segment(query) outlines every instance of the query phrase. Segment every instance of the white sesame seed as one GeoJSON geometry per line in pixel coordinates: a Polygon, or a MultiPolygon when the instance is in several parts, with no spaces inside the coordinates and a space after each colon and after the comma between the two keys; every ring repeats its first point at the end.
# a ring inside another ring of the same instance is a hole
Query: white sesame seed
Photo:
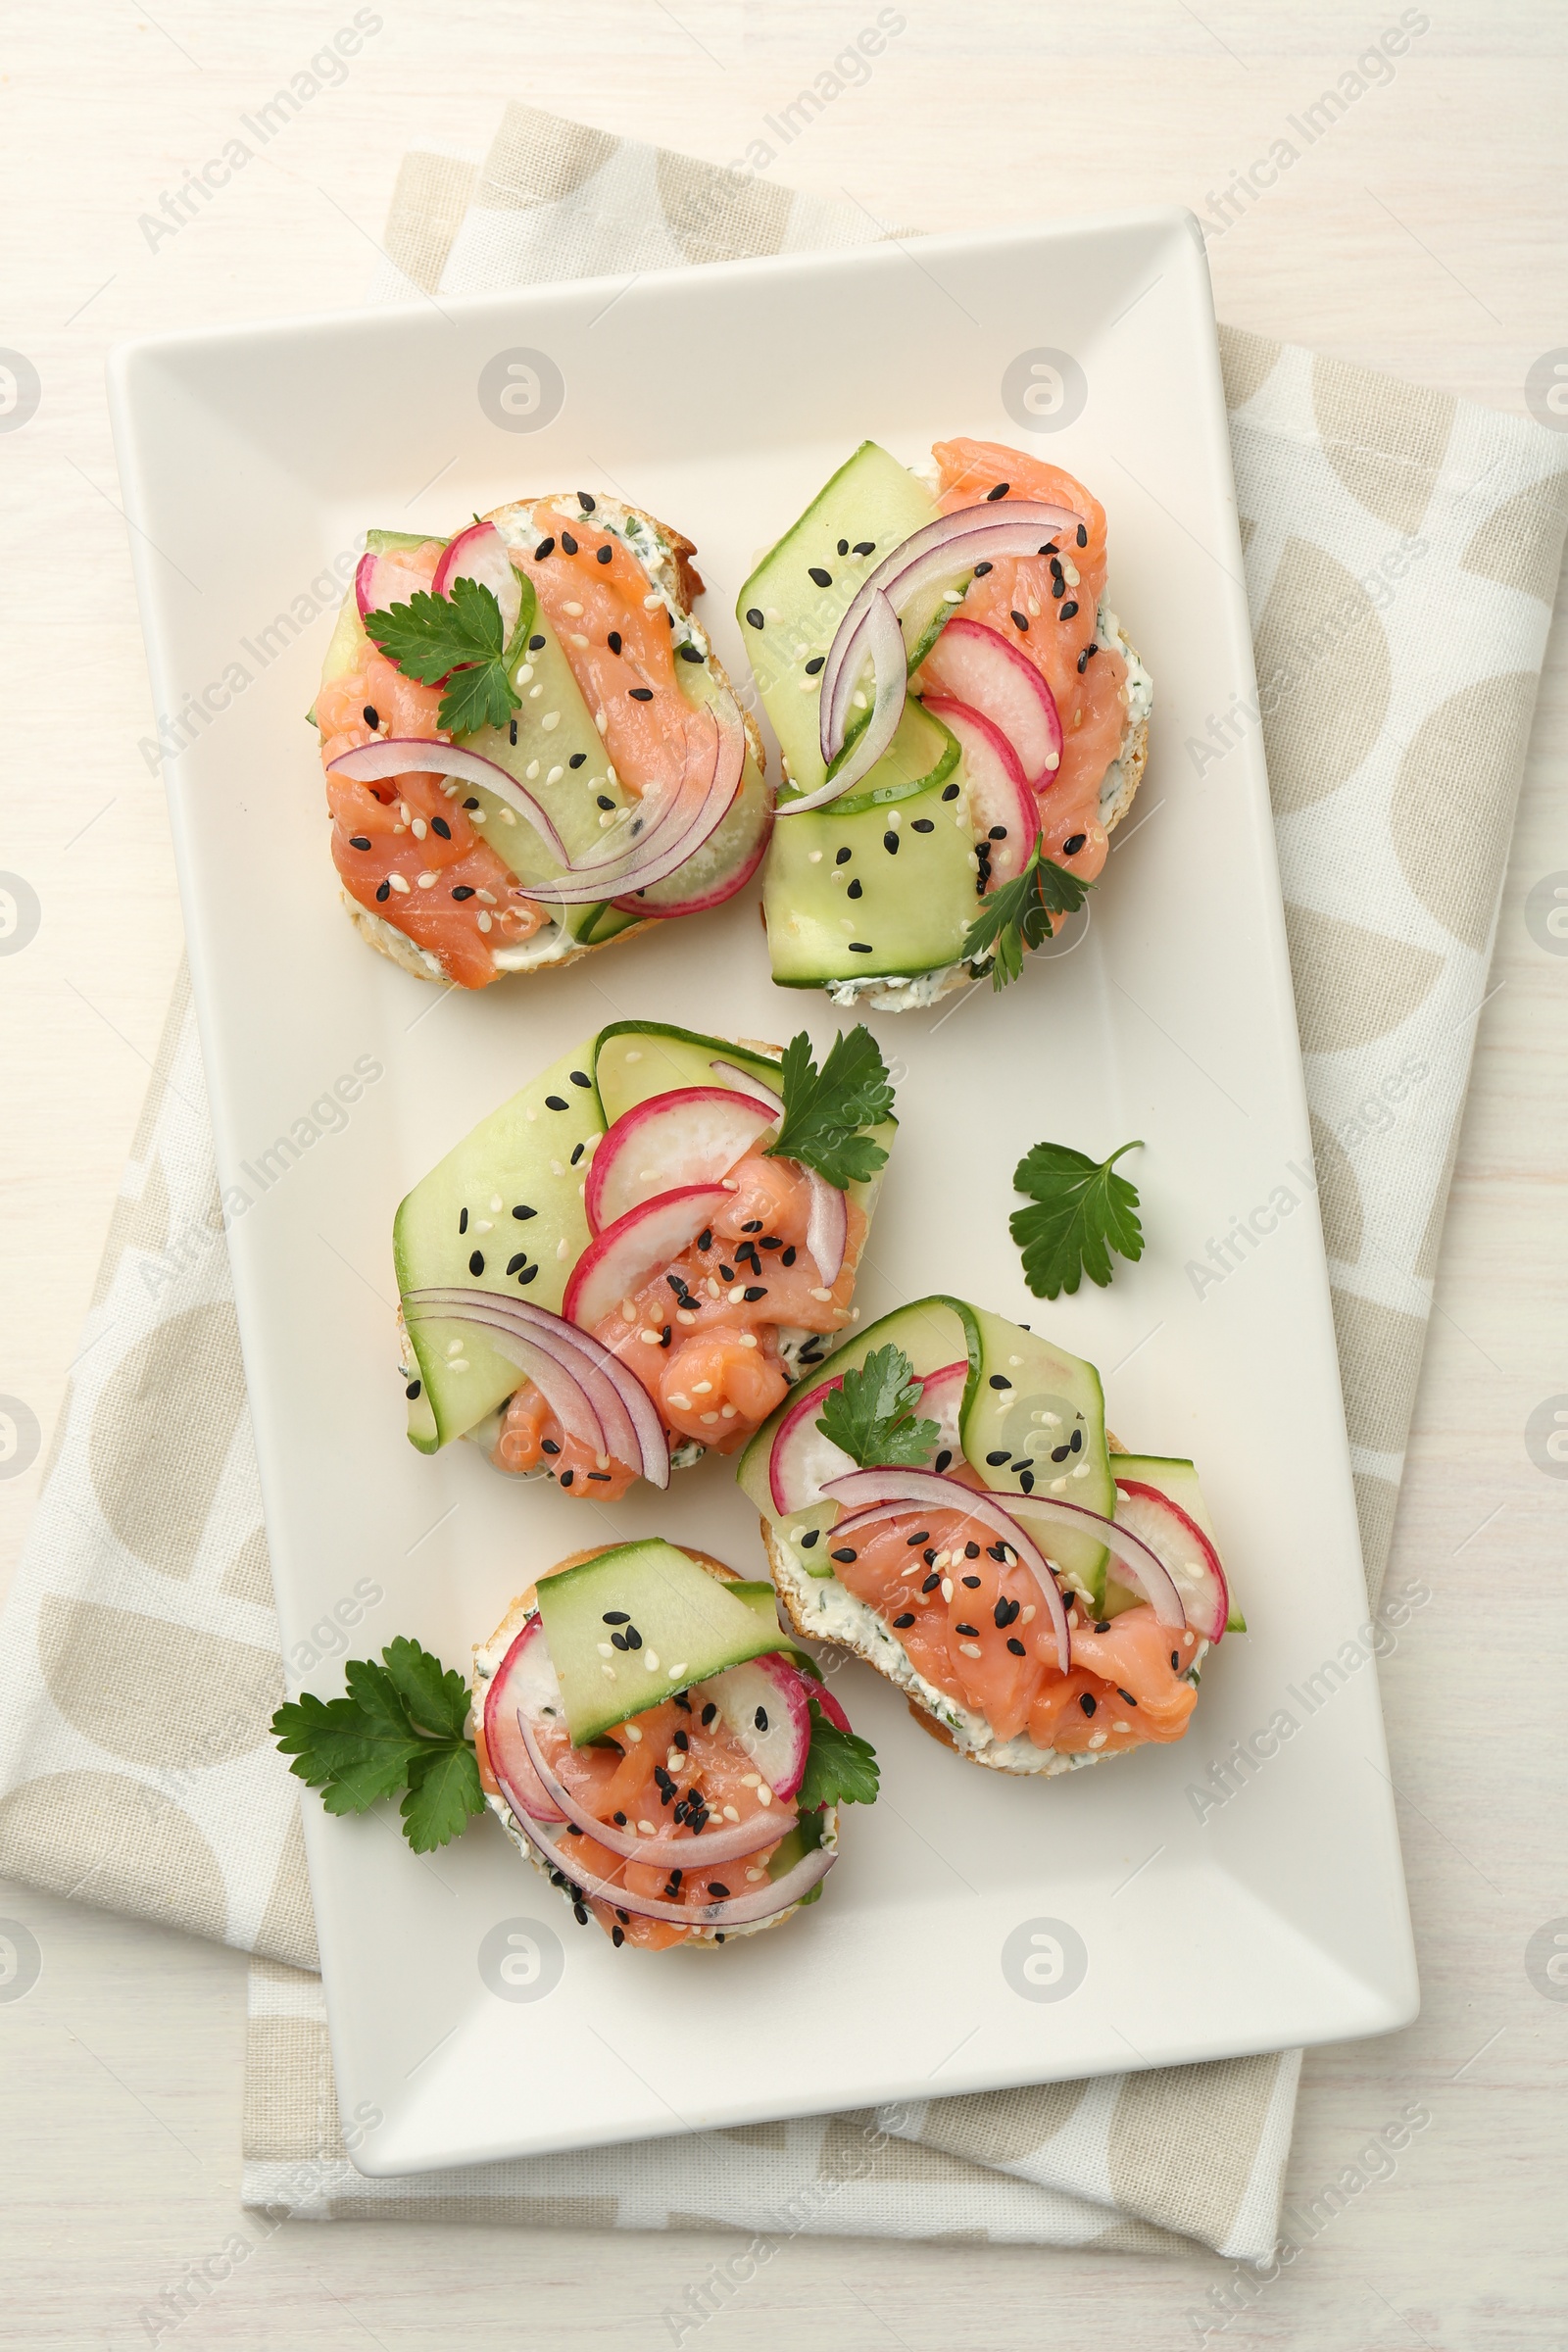
{"type": "Polygon", "coordinates": [[[619,1310],[622,1321],[629,1324],[637,1320],[637,1309],[633,1300],[629,1298],[622,1298],[619,1310]]]}
{"type": "Polygon", "coordinates": [[[589,643],[589,639],[584,633],[574,632],[569,637],[568,642],[580,649],[586,649],[589,643]]]}
{"type": "Polygon", "coordinates": [[[540,763],[538,760],[533,760],[528,764],[525,771],[526,779],[531,780],[537,779],[540,768],[540,763]]]}
{"type": "Polygon", "coordinates": [[[544,691],[542,682],[533,685],[529,690],[529,699],[539,699],[544,691]]]}
{"type": "Polygon", "coordinates": [[[771,1788],[764,1783],[760,1783],[758,1789],[758,1802],[764,1809],[770,1807],[774,1800],[774,1793],[771,1788]]]}
{"type": "MultiPolygon", "coordinates": [[[[768,1874],[764,1868],[748,1868],[745,1875],[749,1883],[760,1882],[766,1878],[768,1874]]],[[[724,1808],[726,1817],[732,1817],[736,1820],[740,1819],[732,1807],[724,1808]]]]}
{"type": "Polygon", "coordinates": [[[644,610],[652,612],[658,610],[663,602],[662,597],[657,592],[646,595],[642,601],[644,610]]]}
{"type": "Polygon", "coordinates": [[[474,1224],[473,1229],[477,1234],[483,1234],[493,1230],[492,1219],[477,1219],[474,1224]]]}
{"type": "Polygon", "coordinates": [[[399,808],[400,816],[404,824],[408,825],[411,820],[411,811],[406,802],[399,802],[399,808]]]}
{"type": "Polygon", "coordinates": [[[1092,1736],[1088,1742],[1089,1749],[1097,1749],[1102,1747],[1106,1742],[1107,1734],[1099,1732],[1092,1736]]]}
{"type": "Polygon", "coordinates": [[[468,1360],[460,1356],[450,1360],[447,1368],[454,1372],[466,1372],[469,1367],[468,1360]]]}
{"type": "Polygon", "coordinates": [[[564,1260],[568,1254],[569,1245],[567,1238],[564,1237],[558,1244],[556,1255],[559,1260],[564,1260]]]}
{"type": "Polygon", "coordinates": [[[519,665],[514,675],[514,682],[519,687],[528,683],[533,678],[533,666],[531,662],[525,662],[519,665]]]}
{"type": "Polygon", "coordinates": [[[1124,1733],[1130,1731],[1130,1724],[1124,1720],[1116,1720],[1111,1727],[1115,1732],[1124,1733]]]}
{"type": "Polygon", "coordinates": [[[460,1340],[453,1340],[447,1344],[447,1353],[449,1357],[461,1354],[464,1343],[460,1340]]]}
{"type": "Polygon", "coordinates": [[[821,861],[823,855],[822,851],[818,850],[813,850],[808,853],[808,861],[815,863],[821,861]]]}
{"type": "Polygon", "coordinates": [[[595,715],[595,724],[599,733],[603,736],[607,728],[607,721],[605,710],[601,707],[595,715]]]}
{"type": "Polygon", "coordinates": [[[685,1326],[689,1326],[695,1323],[697,1319],[695,1310],[678,1307],[675,1311],[675,1318],[676,1322],[685,1326]]]}
{"type": "Polygon", "coordinates": [[[544,731],[552,731],[559,726],[561,715],[559,711],[549,711],[542,716],[541,725],[544,731]]]}
{"type": "Polygon", "coordinates": [[[1070,1474],[1074,1479],[1088,1476],[1091,1464],[1085,1460],[1078,1464],[1070,1474]]]}
{"type": "Polygon", "coordinates": [[[477,826],[483,826],[487,820],[488,812],[482,808],[468,812],[470,822],[477,826]]]}
{"type": "Polygon", "coordinates": [[[654,1835],[655,1825],[650,1821],[640,1819],[637,1824],[638,1831],[645,1835],[654,1835]]]}
{"type": "Polygon", "coordinates": [[[604,1658],[612,1658],[613,1654],[612,1644],[607,1642],[601,1642],[596,1644],[598,1652],[604,1658]]]}
{"type": "Polygon", "coordinates": [[[618,778],[613,762],[607,762],[606,775],[605,781],[612,785],[618,784],[618,778]]]}
{"type": "Polygon", "coordinates": [[[433,871],[427,871],[420,874],[417,878],[418,887],[424,891],[433,888],[439,876],[433,871]]]}
{"type": "Polygon", "coordinates": [[[1049,1491],[1054,1494],[1059,1494],[1064,1492],[1067,1482],[1066,1476],[1064,1475],[1051,1481],[1049,1491]]]}
{"type": "Polygon", "coordinates": [[[945,1602],[951,1603],[954,1592],[954,1587],[951,1578],[944,1578],[940,1587],[942,1597],[945,1602]]]}
{"type": "Polygon", "coordinates": [[[668,1401],[674,1407],[684,1410],[690,1410],[690,1398],[686,1395],[671,1393],[668,1401]]]}
{"type": "Polygon", "coordinates": [[[564,1163],[557,1159],[551,1162],[552,1173],[559,1178],[564,1177],[566,1173],[564,1163]]]}
{"type": "Polygon", "coordinates": [[[602,812],[598,818],[600,829],[609,829],[615,821],[613,812],[602,812]]]}
{"type": "Polygon", "coordinates": [[[694,1384],[693,1393],[697,1395],[710,1395],[712,1391],[712,1383],[707,1380],[694,1384]]]}
{"type": "MultiPolygon", "coordinates": [[[[633,1743],[640,1743],[644,1736],[641,1728],[632,1723],[628,1723],[623,1726],[626,1738],[633,1743]]],[[[639,1827],[646,1830],[650,1825],[640,1823],[639,1827]]]]}
{"type": "Polygon", "coordinates": [[[748,1788],[758,1788],[760,1784],[760,1775],[756,1773],[741,1776],[740,1786],[748,1788]]]}
{"type": "Polygon", "coordinates": [[[649,1327],[644,1327],[639,1332],[639,1339],[644,1345],[655,1346],[659,1345],[662,1337],[661,1333],[649,1327]]]}
{"type": "Polygon", "coordinates": [[[572,601],[566,601],[562,608],[564,613],[573,617],[581,617],[584,608],[580,602],[572,601]]]}
{"type": "Polygon", "coordinates": [[[715,1278],[710,1277],[707,1281],[706,1287],[710,1297],[716,1299],[720,1297],[720,1288],[715,1278]]]}
{"type": "Polygon", "coordinates": [[[394,873],[388,877],[392,890],[402,895],[409,895],[411,887],[408,881],[404,876],[394,873]]]}
{"type": "Polygon", "coordinates": [[[721,1418],[728,1419],[737,1417],[737,1408],[727,1403],[721,1407],[721,1418]]]}
{"type": "Polygon", "coordinates": [[[715,1425],[720,1417],[716,1411],[703,1412],[699,1417],[703,1425],[715,1425]]]}
{"type": "Polygon", "coordinates": [[[643,1654],[643,1662],[646,1670],[653,1672],[658,1672],[660,1663],[658,1653],[652,1649],[646,1649],[643,1654]]]}
{"type": "Polygon", "coordinates": [[[1036,1604],[1030,1603],[1023,1606],[1020,1616],[1020,1622],[1024,1624],[1030,1623],[1037,1613],[1036,1604]]]}
{"type": "Polygon", "coordinates": [[[610,1664],[602,1664],[600,1669],[602,1676],[612,1681],[616,1679],[614,1666],[610,1664]]]}
{"type": "Polygon", "coordinates": [[[817,1287],[810,1290],[809,1295],[812,1298],[821,1301],[829,1301],[832,1298],[832,1292],[829,1288],[817,1287]]]}
{"type": "Polygon", "coordinates": [[[981,1657],[982,1653],[980,1646],[976,1643],[965,1642],[961,1642],[957,1644],[960,1654],[977,1659],[981,1657]]]}
{"type": "Polygon", "coordinates": [[[868,708],[867,699],[863,692],[857,691],[852,699],[855,708],[862,710],[868,708]]]}
{"type": "Polygon", "coordinates": [[[1031,617],[1039,617],[1042,609],[1038,598],[1031,596],[1027,599],[1027,609],[1031,617]]]}
{"type": "Polygon", "coordinates": [[[420,840],[426,838],[428,827],[423,817],[414,819],[411,828],[414,838],[420,840]]]}
{"type": "Polygon", "coordinates": [[[949,588],[943,592],[944,601],[956,604],[962,601],[964,592],[954,588],[949,588]]]}
{"type": "Polygon", "coordinates": [[[669,1672],[673,1677],[678,1678],[685,1676],[689,1670],[687,1661],[681,1661],[670,1668],[669,1672]]]}
{"type": "Polygon", "coordinates": [[[759,1344],[755,1333],[748,1332],[741,1335],[740,1344],[744,1347],[755,1348],[759,1344]]]}
{"type": "Polygon", "coordinates": [[[481,933],[488,933],[492,927],[492,917],[489,912],[481,909],[476,918],[477,927],[481,933]]]}
{"type": "MultiPolygon", "coordinates": [[[[565,770],[558,764],[551,767],[545,779],[548,784],[553,784],[561,780],[565,770]]],[[[536,773],[538,763],[534,763],[536,773]]]]}

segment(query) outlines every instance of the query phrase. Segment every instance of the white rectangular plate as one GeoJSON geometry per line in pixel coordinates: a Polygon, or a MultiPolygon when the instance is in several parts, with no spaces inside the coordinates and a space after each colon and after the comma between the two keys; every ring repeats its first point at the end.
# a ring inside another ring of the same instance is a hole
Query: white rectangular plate
{"type": "Polygon", "coordinates": [[[1001,998],[986,987],[919,1015],[874,1020],[897,1062],[903,1124],[858,1298],[866,1319],[936,1287],[1034,1321],[1105,1370],[1111,1426],[1136,1449],[1196,1456],[1250,1631],[1221,1647],[1187,1740],[1045,1786],[960,1764],[925,1736],[890,1688],[852,1664],[840,1684],[883,1767],[881,1801],[846,1815],[843,1858],[821,1900],[783,1931],[721,1951],[644,1958],[583,1931],[488,1820],[433,1858],[416,1858],[387,1807],[353,1823],[307,1804],[309,1856],[345,2113],[368,2101],[385,2116],[356,2157],[374,2174],[1387,2032],[1413,2015],[1417,1991],[1372,1665],[1309,1679],[1367,1617],[1263,761],[1254,736],[1213,779],[1181,755],[1252,679],[1233,488],[1206,269],[1187,216],[1159,212],[144,341],[121,351],[112,375],[154,691],[163,713],[203,696],[211,720],[171,771],[172,808],[285,1650],[310,1664],[311,1631],[363,1578],[384,1593],[355,1632],[370,1651],[410,1632],[466,1666],[469,1648],[534,1573],[586,1541],[652,1528],[707,1546],[756,1574],[757,1525],[726,1469],[679,1475],[612,1509],[503,1481],[466,1445],[432,1461],[406,1446],[394,1370],[389,1225],[398,1199],[482,1114],[574,1041],[628,1013],[781,1040],[806,1021],[819,1042],[836,1026],[826,1001],[771,988],[751,892],[564,973],[442,996],[366,951],[338,908],[309,705],[333,600],[327,564],[371,524],[445,530],[510,497],[605,486],[696,540],[710,588],[701,612],[738,679],[745,658],[729,615],[753,559],[864,435],[921,460],[934,438],[968,432],[1037,447],[1080,474],[1109,510],[1112,601],[1155,680],[1149,772],[1092,908],[1001,998]],[[1147,1256],[1053,1307],[1026,1293],[1007,1234],[1017,1158],[1044,1137],[1104,1151],[1146,1139],[1129,1167],[1145,1194],[1147,1256]],[[382,1073],[326,1135],[263,1191],[257,1157],[368,1055],[382,1073]],[[1276,1228],[1223,1283],[1188,1271],[1214,1238],[1272,1201],[1276,1228]],[[1082,1982],[1003,1956],[1066,1922],[1086,1955],[1082,1982]],[[1068,353],[1086,389],[1081,415],[1052,433],[1052,378],[1030,375],[1031,354],[1068,353]],[[564,397],[529,409],[529,380],[497,355],[544,354],[564,397]],[[1252,1744],[1220,1803],[1194,1796],[1237,1741],[1252,1744]],[[519,416],[480,401],[480,376],[523,384],[519,416]],[[1015,415],[1004,376],[1047,387],[1015,415]]]}

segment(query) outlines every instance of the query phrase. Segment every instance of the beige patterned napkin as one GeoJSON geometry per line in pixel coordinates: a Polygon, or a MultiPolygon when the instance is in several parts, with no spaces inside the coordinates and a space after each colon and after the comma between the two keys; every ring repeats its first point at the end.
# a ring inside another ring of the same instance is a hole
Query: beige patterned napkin
{"type": "MultiPolygon", "coordinates": [[[[283,1682],[194,1023],[183,991],[172,1007],[0,1646],[0,1875],[222,1939],[252,1952],[245,2196],[313,2219],[378,2216],[742,2230],[747,2248],[693,2282],[666,2320],[679,2343],[798,2231],[1152,2247],[1179,2231],[1239,2259],[1264,2259],[1275,2239],[1299,2056],[1291,2052],[377,2181],[355,2172],[332,2090],[294,1784],[265,1736],[283,1682]]],[[[1155,723],[1152,756],[1165,790],[1216,774],[1250,731],[1261,727],[1272,782],[1317,1153],[1294,1183],[1322,1199],[1371,1598],[1381,1586],[1425,1331],[1439,1234],[1568,507],[1558,442],[1544,429],[1222,329],[1260,689],[1182,743],[1155,723]]],[[[392,298],[866,240],[884,232],[868,216],[513,106],[484,161],[416,153],[400,171],[376,294],[392,298]]],[[[1242,1273],[1267,1203],[1186,1269],[1200,1297],[1242,1273]]]]}

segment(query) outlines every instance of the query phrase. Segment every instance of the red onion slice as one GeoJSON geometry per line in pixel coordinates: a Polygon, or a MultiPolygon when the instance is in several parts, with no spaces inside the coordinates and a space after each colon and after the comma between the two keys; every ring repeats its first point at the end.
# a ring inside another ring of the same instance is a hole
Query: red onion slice
{"type": "MultiPolygon", "coordinates": [[[[793,1907],[824,1878],[838,1858],[838,1846],[824,1843],[814,1848],[780,1879],[744,1895],[703,1905],[684,1906],[631,1893],[613,1880],[598,1880],[582,1863],[560,1851],[560,1841],[570,1833],[570,1824],[554,1830],[512,1808],[518,1827],[548,1865],[567,1876],[585,1899],[602,1899],[628,1913],[680,1926],[724,1930],[764,1920],[793,1907]]],[[[692,1848],[684,1847],[689,1860],[692,1848]]]]}
{"type": "Polygon", "coordinates": [[[1161,1624],[1180,1629],[1190,1623],[1178,1589],[1157,1553],[1129,1528],[1088,1508],[1054,1497],[1009,1495],[1009,1505],[1025,1519],[1072,1528],[1091,1535],[1117,1558],[1125,1582],[1144,1594],[1161,1624]]]}
{"type": "Polygon", "coordinates": [[[690,859],[723,821],[742,786],[747,738],[738,709],[727,696],[721,705],[708,706],[714,718],[716,739],[710,768],[699,767],[701,798],[689,775],[668,810],[612,865],[597,865],[586,858],[575,870],[580,879],[563,879],[529,886],[529,895],[545,902],[566,904],[587,903],[601,896],[624,896],[664,878],[690,859]]]}
{"type": "Polygon", "coordinates": [[[713,1059],[709,1065],[711,1070],[738,1091],[748,1094],[770,1109],[776,1119],[782,1119],[785,1107],[783,1098],[751,1073],[738,1065],[722,1059],[713,1059]]]}
{"type": "Polygon", "coordinates": [[[836,1538],[905,1510],[952,1509],[990,1529],[1010,1544],[1040,1586],[1055,1635],[1059,1667],[1063,1675],[1070,1670],[1070,1639],[1063,1599],[1048,1561],[1019,1522],[991,1494],[974,1491],[943,1473],[875,1468],[854,1471],[825,1483],[824,1493],[848,1507],[831,1532],[836,1538]]]}
{"type": "Polygon", "coordinates": [[[1045,541],[1059,531],[1075,531],[1086,519],[1064,508],[1038,501],[1010,500],[961,508],[923,527],[898,546],[866,579],[843,615],[821,671],[819,741],[824,762],[830,764],[843,745],[849,694],[840,690],[840,679],[875,595],[884,593],[900,615],[921,590],[979,561],[1037,554],[1045,541]]]}
{"type": "Polygon", "coordinates": [[[842,1268],[846,1252],[848,1233],[848,1206],[846,1195],[809,1167],[804,1167],[809,1190],[807,1247],[823,1286],[832,1287],[842,1268]]]}
{"type": "Polygon", "coordinates": [[[530,822],[563,867],[571,863],[564,844],[543,806],[499,764],[473,753],[445,742],[420,738],[378,738],[339,756],[328,764],[327,773],[370,784],[411,772],[437,773],[484,787],[530,822]]]}
{"type": "Polygon", "coordinates": [[[514,1719],[534,1773],[552,1801],[576,1828],[627,1861],[679,1865],[735,1860],[779,1842],[796,1823],[794,1808],[775,1817],[770,1807],[751,1818],[695,1835],[639,1837],[596,1817],[553,1770],[524,1712],[518,1708],[514,1719]]]}
{"type": "MultiPolygon", "coordinates": [[[[614,1394],[626,1415],[635,1441],[630,1450],[640,1455],[641,1474],[652,1486],[667,1488],[669,1478],[668,1445],[660,1415],[637,1375],[589,1332],[547,1310],[504,1294],[437,1288],[411,1292],[405,1297],[405,1309],[410,1315],[466,1322],[533,1343],[571,1377],[592,1410],[590,1376],[598,1375],[614,1394]]],[[[595,1450],[614,1450],[600,1442],[595,1450]]]]}
{"type": "MultiPolygon", "coordinates": [[[[777,806],[778,818],[795,815],[835,801],[858,784],[885,753],[897,729],[907,692],[906,654],[898,616],[887,597],[879,592],[872,599],[863,617],[863,644],[872,661],[875,684],[873,705],[866,724],[839,767],[816,790],[777,806]]],[[[846,706],[855,678],[846,662],[846,706]]]]}
{"type": "Polygon", "coordinates": [[[522,601],[521,581],[499,531],[491,521],[480,521],[461,532],[445,548],[432,581],[432,593],[448,598],[456,578],[468,578],[490,589],[497,599],[503,625],[503,646],[509,648],[519,618],[522,601]]]}

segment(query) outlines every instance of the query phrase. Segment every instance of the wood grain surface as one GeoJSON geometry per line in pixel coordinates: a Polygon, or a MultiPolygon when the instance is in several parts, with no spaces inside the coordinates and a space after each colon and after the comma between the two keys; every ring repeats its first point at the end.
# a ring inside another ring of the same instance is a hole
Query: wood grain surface
{"type": "MultiPolygon", "coordinates": [[[[1,343],[27,355],[43,382],[36,417],[0,438],[0,627],[8,674],[0,864],[29,881],[43,908],[37,937],[4,961],[0,1390],[31,1406],[48,1446],[181,946],[161,781],[137,752],[152,716],[102,389],[105,349],[128,333],[356,303],[363,295],[400,154],[429,137],[481,149],[507,95],[727,162],[878,13],[872,2],[388,0],[341,86],[324,90],[192,220],[150,244],[141,222],[349,18],[349,5],[163,0],[156,22],[126,0],[10,0],[0,91],[1,343]]],[[[1530,1936],[1568,1909],[1564,1711],[1568,1485],[1534,1466],[1523,1438],[1531,1410],[1568,1388],[1568,960],[1526,926],[1531,886],[1568,865],[1568,671],[1559,630],[1548,658],[1458,1161],[1392,1576],[1420,1572],[1433,1591],[1382,1673],[1426,2000],[1408,2033],[1308,2058],[1288,2194],[1310,2203],[1381,2126],[1419,2103],[1431,2123],[1268,2286],[1194,2250],[1165,2257],[799,2239],[696,2336],[705,2351],[1004,2352],[1068,2347],[1532,2352],[1568,2343],[1568,2001],[1543,1997],[1524,1967],[1530,1936]]],[[[1163,201],[1203,212],[1391,24],[1423,22],[1404,55],[1209,245],[1221,317],[1522,414],[1530,364],[1568,338],[1562,155],[1568,18],[1547,0],[1352,6],[904,0],[884,55],[779,156],[777,178],[945,229],[1163,201]]],[[[728,2247],[720,2236],[607,2236],[468,2227],[243,2224],[238,2202],[244,1963],[239,1955],[8,1886],[0,1891],[43,1947],[40,1983],[0,2012],[0,2312],[17,2347],[146,2345],[145,2306],[244,2226],[255,2250],[167,2340],[187,2347],[421,2352],[458,2341],[649,2349],[676,2340],[663,2315],[728,2247]]],[[[15,1562],[36,1489],[38,1468],[0,1483],[0,1557],[15,1562]]]]}

